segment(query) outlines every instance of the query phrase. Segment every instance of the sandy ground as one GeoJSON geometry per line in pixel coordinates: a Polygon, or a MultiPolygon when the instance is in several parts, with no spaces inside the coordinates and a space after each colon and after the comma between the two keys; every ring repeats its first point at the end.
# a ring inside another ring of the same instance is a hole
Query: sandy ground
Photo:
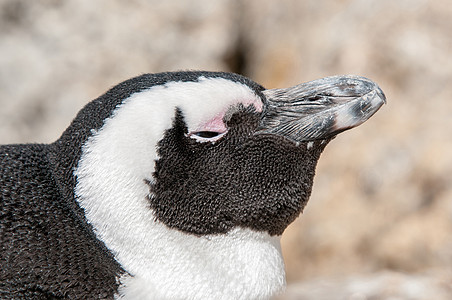
{"type": "Polygon", "coordinates": [[[427,1],[353,0],[211,1],[168,1],[46,0],[40,1],[0,0],[0,143],[51,142],[57,138],[82,106],[122,80],[143,73],[185,69],[221,70],[242,73],[269,88],[284,87],[334,74],[359,74],[375,80],[386,93],[388,104],[367,123],[340,136],[328,146],[319,163],[312,197],[303,215],[287,229],[282,240],[288,278],[288,291],[280,299],[452,299],[452,90],[452,7],[448,0],[427,1]]]}

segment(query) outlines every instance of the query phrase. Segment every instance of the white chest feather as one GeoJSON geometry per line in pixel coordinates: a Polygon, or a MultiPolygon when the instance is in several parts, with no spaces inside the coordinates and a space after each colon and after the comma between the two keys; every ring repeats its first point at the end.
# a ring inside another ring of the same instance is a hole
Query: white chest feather
{"type": "Polygon", "coordinates": [[[279,238],[272,238],[249,230],[237,229],[225,236],[218,236],[199,238],[189,236],[182,234],[173,234],[170,240],[166,239],[160,241],[161,252],[146,251],[148,256],[142,258],[140,268],[135,270],[135,275],[121,278],[121,286],[118,298],[123,299],[267,299],[282,289],[285,284],[284,267],[279,246],[279,238]]]}

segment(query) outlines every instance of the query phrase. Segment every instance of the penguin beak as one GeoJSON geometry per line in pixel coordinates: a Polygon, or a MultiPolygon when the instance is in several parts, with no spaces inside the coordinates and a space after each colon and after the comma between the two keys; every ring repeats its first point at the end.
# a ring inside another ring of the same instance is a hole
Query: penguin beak
{"type": "Polygon", "coordinates": [[[349,75],[347,76],[332,76],[283,89],[270,89],[263,92],[267,100],[257,134],[275,134],[283,136],[295,142],[309,141],[332,138],[339,133],[357,126],[369,119],[386,101],[385,95],[375,82],[363,77],[349,75]]]}

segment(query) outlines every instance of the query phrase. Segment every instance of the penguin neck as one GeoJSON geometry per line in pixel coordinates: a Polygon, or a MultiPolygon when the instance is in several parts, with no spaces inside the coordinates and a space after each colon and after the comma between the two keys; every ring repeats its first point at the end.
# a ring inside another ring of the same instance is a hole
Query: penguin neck
{"type": "Polygon", "coordinates": [[[117,157],[112,157],[107,148],[100,147],[101,143],[95,138],[88,143],[78,167],[75,172],[77,176],[76,197],[88,221],[93,227],[97,238],[104,243],[116,260],[127,273],[118,278],[121,284],[117,296],[123,299],[178,299],[183,298],[198,299],[265,299],[280,291],[285,285],[284,263],[281,254],[279,237],[243,228],[236,228],[225,234],[197,236],[181,232],[170,228],[156,220],[148,202],[149,189],[143,178],[149,178],[150,174],[137,174],[136,168],[152,170],[152,165],[140,165],[153,163],[152,158],[148,163],[139,161],[124,163],[117,157]]]}

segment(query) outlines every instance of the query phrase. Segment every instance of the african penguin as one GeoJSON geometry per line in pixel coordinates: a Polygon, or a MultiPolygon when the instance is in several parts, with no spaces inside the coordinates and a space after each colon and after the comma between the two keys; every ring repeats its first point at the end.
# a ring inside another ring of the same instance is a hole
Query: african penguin
{"type": "Polygon", "coordinates": [[[279,240],[284,230],[302,211],[310,195],[317,161],[326,144],[341,131],[357,126],[373,115],[385,101],[385,96],[376,84],[365,78],[354,76],[333,76],[285,89],[268,90],[245,77],[230,73],[193,71],[141,75],[121,83],[85,106],[58,140],[52,144],[5,145],[0,147],[0,299],[267,299],[282,290],[286,282],[279,240]]]}

